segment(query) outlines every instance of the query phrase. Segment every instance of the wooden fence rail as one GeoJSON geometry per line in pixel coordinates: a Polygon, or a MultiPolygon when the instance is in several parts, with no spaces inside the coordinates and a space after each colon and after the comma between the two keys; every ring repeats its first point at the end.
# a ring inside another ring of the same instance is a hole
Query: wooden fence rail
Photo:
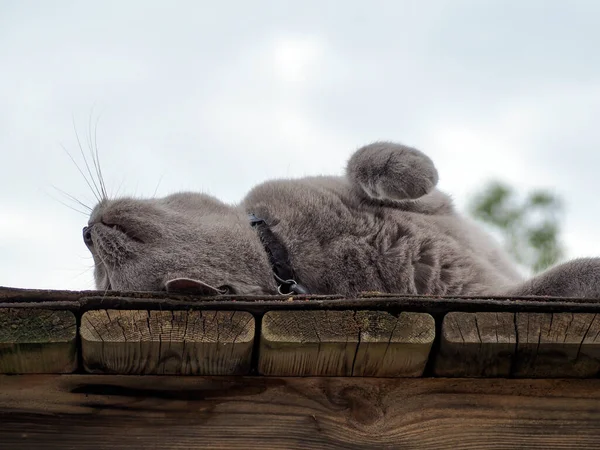
{"type": "Polygon", "coordinates": [[[165,293],[143,293],[46,291],[0,288],[0,449],[111,449],[119,448],[230,449],[417,449],[600,448],[600,301],[540,298],[437,298],[366,294],[351,300],[339,297],[239,297],[217,298],[165,297],[165,293]]]}
{"type": "Polygon", "coordinates": [[[163,293],[109,293],[12,290],[0,288],[0,373],[91,373],[139,375],[157,374],[210,376],[223,375],[408,377],[467,377],[540,378],[561,377],[594,378],[600,373],[600,304],[588,300],[539,298],[513,299],[402,297],[370,294],[354,299],[323,297],[236,297],[225,299],[179,297],[165,298],[163,293]]]}

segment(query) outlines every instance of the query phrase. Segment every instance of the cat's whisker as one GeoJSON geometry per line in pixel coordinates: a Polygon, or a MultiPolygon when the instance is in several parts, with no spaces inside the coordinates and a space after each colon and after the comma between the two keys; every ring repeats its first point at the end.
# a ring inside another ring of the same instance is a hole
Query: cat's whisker
{"type": "Polygon", "coordinates": [[[155,197],[161,183],[164,176],[166,172],[163,172],[160,177],[159,179],[156,187],[153,194],[153,197],[155,197]]]}
{"type": "Polygon", "coordinates": [[[97,126],[99,118],[98,119],[95,124],[94,133],[94,144],[96,151],[96,158],[98,162],[99,176],[102,183],[103,189],[104,194],[106,199],[108,199],[108,194],[105,183],[103,174],[101,168],[99,157],[99,152],[97,142],[97,126]]]}
{"type": "MultiPolygon", "coordinates": [[[[49,193],[46,191],[44,191],[46,195],[47,195],[54,200],[58,202],[64,206],[72,210],[85,216],[89,216],[89,211],[83,211],[66,203],[59,199],[53,196],[49,193]]],[[[60,191],[60,190],[53,186],[56,189],[60,191]]],[[[86,205],[81,205],[84,206],[86,205]]]]}
{"type": "Polygon", "coordinates": [[[95,188],[94,194],[99,202],[101,202],[102,195],[99,188],[97,183],[93,175],[83,149],[79,135],[76,129],[74,118],[73,119],[73,125],[76,138],[80,152],[82,156],[88,173],[91,179],[91,181],[94,187],[92,190],[95,188]]]}
{"type": "Polygon", "coordinates": [[[74,196],[68,193],[53,185],[52,186],[53,188],[71,200],[75,202],[90,212],[94,209],[78,199],[74,196]]]}
{"type": "Polygon", "coordinates": [[[82,211],[69,205],[64,202],[60,201],[62,200],[54,199],[63,205],[64,206],[74,211],[75,212],[79,213],[86,217],[90,216],[89,215],[89,213],[82,211]]]}
{"type": "Polygon", "coordinates": [[[93,140],[92,142],[91,124],[91,120],[93,108],[89,118],[88,125],[88,143],[90,152],[95,169],[98,179],[100,187],[101,194],[104,200],[108,199],[106,188],[103,177],[100,163],[99,158],[99,152],[97,142],[97,127],[100,117],[97,118],[94,127],[93,140]]]}
{"type": "Polygon", "coordinates": [[[125,180],[125,176],[124,176],[119,185],[115,193],[111,195],[114,197],[118,196],[119,193],[123,185],[125,180]]]}
{"type": "Polygon", "coordinates": [[[89,267],[80,272],[75,275],[73,275],[72,281],[73,281],[86,275],[95,268],[92,266],[93,267],[89,267]]]}
{"type": "MultiPolygon", "coordinates": [[[[101,263],[95,263],[94,267],[103,266],[105,269],[107,278],[108,278],[109,282],[105,289],[104,288],[103,299],[107,294],[109,289],[110,283],[110,277],[109,279],[107,274],[111,272],[108,271],[109,266],[98,252],[97,254],[98,258],[100,259],[101,263]]],[[[113,273],[114,272],[116,268],[116,264],[112,269],[113,273]]]]}
{"type": "Polygon", "coordinates": [[[97,194],[92,185],[82,170],[68,150],[67,150],[65,146],[61,144],[61,146],[76,167],[77,169],[84,179],[86,183],[91,190],[94,195],[94,196],[99,203],[100,199],[97,194]]]}

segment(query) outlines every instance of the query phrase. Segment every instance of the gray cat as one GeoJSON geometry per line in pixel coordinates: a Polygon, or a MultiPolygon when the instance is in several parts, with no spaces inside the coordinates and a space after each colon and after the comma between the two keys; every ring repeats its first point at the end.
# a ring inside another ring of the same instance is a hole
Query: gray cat
{"type": "Polygon", "coordinates": [[[431,159],[417,149],[389,142],[378,142],[358,149],[348,160],[345,177],[321,176],[290,180],[268,181],[252,189],[239,205],[228,205],[208,195],[197,193],[177,193],[166,197],[140,200],[130,198],[102,199],[92,212],[88,225],[83,230],[84,241],[94,257],[97,289],[183,292],[204,295],[231,294],[250,295],[301,293],[354,295],[365,290],[400,294],[449,295],[475,295],[600,297],[600,259],[579,259],[557,266],[529,280],[523,280],[506,254],[473,223],[456,212],[449,197],[436,189],[438,173],[431,159]]]}

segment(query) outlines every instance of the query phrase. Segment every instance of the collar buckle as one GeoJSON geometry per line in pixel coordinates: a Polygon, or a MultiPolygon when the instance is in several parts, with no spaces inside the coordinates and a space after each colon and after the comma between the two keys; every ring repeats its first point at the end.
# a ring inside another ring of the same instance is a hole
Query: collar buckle
{"type": "Polygon", "coordinates": [[[297,283],[294,279],[284,280],[278,276],[274,273],[275,279],[280,283],[278,286],[278,291],[280,295],[298,294],[305,295],[311,294],[308,289],[302,285],[297,283]],[[287,288],[287,292],[284,292],[281,288],[285,286],[287,288]]]}

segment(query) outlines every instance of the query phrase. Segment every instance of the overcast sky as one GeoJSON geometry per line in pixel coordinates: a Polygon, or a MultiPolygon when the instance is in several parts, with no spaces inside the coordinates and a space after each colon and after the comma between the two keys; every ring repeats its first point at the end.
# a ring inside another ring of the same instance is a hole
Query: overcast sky
{"type": "Polygon", "coordinates": [[[81,229],[87,218],[60,203],[74,205],[52,187],[56,186],[92,206],[94,197],[61,145],[81,163],[73,123],[83,142],[98,119],[97,139],[102,167],[109,189],[124,194],[163,195],[180,190],[203,190],[231,202],[238,201],[251,186],[268,178],[341,173],[348,156],[359,146],[382,138],[418,147],[432,157],[440,174],[440,187],[453,195],[459,207],[486,181],[497,177],[523,190],[539,187],[552,189],[566,201],[563,237],[570,257],[600,255],[600,177],[600,1],[518,0],[325,1],[171,1],[0,0],[0,285],[28,288],[93,289],[92,260],[81,240],[81,229]]]}

